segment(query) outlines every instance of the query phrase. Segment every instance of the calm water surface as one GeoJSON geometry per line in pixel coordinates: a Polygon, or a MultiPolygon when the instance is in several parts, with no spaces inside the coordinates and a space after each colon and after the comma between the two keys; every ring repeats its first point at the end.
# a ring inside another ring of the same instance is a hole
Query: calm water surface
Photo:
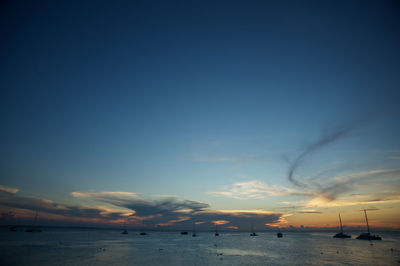
{"type": "MultiPolygon", "coordinates": [[[[45,229],[40,233],[27,233],[23,231],[10,232],[5,228],[0,231],[0,265],[396,265],[400,265],[400,233],[380,233],[384,241],[365,241],[353,239],[336,239],[332,238],[333,233],[318,232],[312,233],[296,233],[284,232],[284,237],[280,239],[276,238],[276,233],[261,233],[256,237],[250,237],[248,233],[222,233],[217,238],[211,233],[200,232],[197,238],[190,235],[181,235],[177,232],[151,232],[146,236],[140,236],[138,232],[130,231],[128,235],[122,235],[120,230],[80,229],[45,229]]],[[[355,237],[357,233],[351,235],[355,237]]]]}

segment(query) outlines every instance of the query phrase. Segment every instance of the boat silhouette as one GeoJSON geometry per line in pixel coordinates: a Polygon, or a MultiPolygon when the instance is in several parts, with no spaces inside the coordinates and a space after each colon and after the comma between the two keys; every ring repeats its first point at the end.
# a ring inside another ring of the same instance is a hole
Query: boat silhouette
{"type": "Polygon", "coordinates": [[[144,220],[142,220],[142,233],[141,231],[140,235],[149,235],[145,232],[144,231],[145,224],[144,226],[144,220]]]}
{"type": "Polygon", "coordinates": [[[196,231],[195,222],[193,222],[193,230],[192,237],[197,237],[196,231]]]}
{"type": "Polygon", "coordinates": [[[217,228],[217,223],[215,226],[215,236],[219,236],[219,234],[217,228]]]}
{"type": "Polygon", "coordinates": [[[365,240],[382,240],[382,238],[378,235],[371,235],[369,226],[368,221],[366,210],[365,208],[364,210],[365,216],[367,228],[368,233],[363,233],[359,235],[356,239],[365,240]]]}
{"type": "Polygon", "coordinates": [[[280,228],[278,228],[277,238],[282,238],[283,236],[283,235],[280,230],[280,228]]]}
{"type": "Polygon", "coordinates": [[[33,226],[25,230],[27,232],[42,232],[42,229],[40,227],[36,226],[38,215],[38,214],[36,210],[34,221],[33,226]]]}
{"type": "Polygon", "coordinates": [[[346,234],[344,234],[342,224],[342,222],[341,217],[339,212],[340,229],[340,232],[338,233],[333,236],[335,238],[351,238],[351,236],[346,234]]]}
{"type": "Polygon", "coordinates": [[[121,234],[128,234],[128,232],[126,228],[126,220],[124,223],[123,232],[122,230],[121,234]]]}
{"type": "Polygon", "coordinates": [[[251,231],[250,236],[258,236],[254,231],[253,224],[251,227],[251,231]]]}

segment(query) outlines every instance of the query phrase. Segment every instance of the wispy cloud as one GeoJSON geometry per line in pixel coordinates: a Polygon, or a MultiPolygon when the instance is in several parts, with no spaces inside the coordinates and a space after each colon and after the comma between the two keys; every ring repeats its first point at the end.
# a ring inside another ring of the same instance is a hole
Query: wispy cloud
{"type": "Polygon", "coordinates": [[[298,187],[307,187],[307,185],[301,181],[295,178],[295,173],[298,168],[303,164],[305,159],[311,154],[316,152],[326,146],[344,137],[353,127],[353,125],[347,125],[336,130],[322,137],[310,145],[299,154],[290,164],[288,174],[288,180],[293,184],[298,187]]]}
{"type": "Polygon", "coordinates": [[[10,194],[14,194],[18,192],[19,190],[20,189],[4,186],[0,185],[0,191],[3,192],[10,194]]]}
{"type": "Polygon", "coordinates": [[[353,206],[360,205],[362,206],[374,204],[395,204],[400,203],[400,196],[396,195],[391,195],[387,196],[383,195],[374,196],[366,195],[361,195],[356,197],[354,196],[350,196],[342,197],[338,199],[332,201],[328,201],[322,197],[316,197],[312,199],[303,206],[313,208],[320,207],[334,207],[353,206]]]}
{"type": "Polygon", "coordinates": [[[224,196],[237,199],[262,199],[271,196],[281,196],[294,195],[298,193],[291,189],[285,187],[275,186],[271,186],[265,183],[258,180],[252,180],[254,181],[242,182],[238,182],[229,187],[221,189],[224,191],[216,191],[208,192],[208,194],[215,195],[224,196]]]}
{"type": "Polygon", "coordinates": [[[264,161],[264,158],[259,156],[241,156],[237,157],[198,157],[194,159],[194,161],[203,162],[230,162],[243,163],[256,162],[260,162],[264,161]]]}
{"type": "MultiPolygon", "coordinates": [[[[305,186],[299,187],[289,188],[281,186],[269,185],[258,180],[246,182],[239,182],[235,183],[231,186],[224,187],[219,191],[208,192],[208,194],[243,200],[254,199],[263,199],[268,197],[285,196],[304,196],[304,200],[290,201],[285,201],[284,204],[293,206],[289,208],[308,207],[321,207],[346,206],[373,203],[388,203],[397,202],[398,189],[394,188],[391,190],[386,189],[383,194],[372,194],[367,192],[369,187],[379,187],[384,188],[384,183],[392,184],[391,183],[400,181],[400,169],[373,169],[375,170],[360,171],[336,176],[321,178],[318,180],[312,180],[312,182],[304,181],[305,186]],[[364,193],[353,193],[361,189],[364,193]]],[[[387,185],[390,189],[394,185],[387,185]]]]}
{"type": "Polygon", "coordinates": [[[82,198],[95,198],[114,199],[128,199],[137,197],[137,195],[136,193],[128,192],[116,192],[114,191],[110,192],[104,191],[106,192],[71,192],[71,194],[73,197],[82,198]]]}
{"type": "Polygon", "coordinates": [[[400,180],[400,169],[376,169],[374,170],[362,171],[329,178],[320,180],[316,184],[318,186],[313,188],[317,197],[325,198],[325,201],[331,201],[337,199],[337,197],[344,194],[349,193],[355,190],[354,185],[361,185],[366,182],[380,184],[388,179],[395,180],[400,180]]]}
{"type": "Polygon", "coordinates": [[[322,214],[323,212],[315,210],[300,210],[302,211],[298,211],[297,213],[304,214],[322,214]]]}

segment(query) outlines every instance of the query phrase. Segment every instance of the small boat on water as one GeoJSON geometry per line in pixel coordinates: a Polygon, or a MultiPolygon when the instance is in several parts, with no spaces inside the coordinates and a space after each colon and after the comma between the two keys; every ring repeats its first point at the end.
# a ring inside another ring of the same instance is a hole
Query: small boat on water
{"type": "Polygon", "coordinates": [[[195,222],[193,222],[193,230],[192,237],[197,237],[196,231],[195,222]]]}
{"type": "Polygon", "coordinates": [[[145,232],[144,231],[144,226],[145,228],[144,220],[142,220],[142,233],[141,231],[140,235],[149,235],[145,232]]]}
{"type": "Polygon", "coordinates": [[[342,222],[341,217],[339,212],[340,229],[341,231],[333,236],[335,238],[351,238],[351,236],[344,233],[343,230],[342,222]]]}
{"type": "Polygon", "coordinates": [[[126,220],[124,223],[123,232],[122,230],[121,234],[128,234],[128,232],[126,228],[126,220]]]}
{"type": "Polygon", "coordinates": [[[40,227],[36,226],[38,215],[37,210],[36,212],[33,225],[31,228],[28,228],[24,231],[29,232],[42,232],[42,229],[40,227]]]}
{"type": "Polygon", "coordinates": [[[371,235],[366,212],[366,209],[364,209],[365,216],[367,228],[368,233],[363,233],[359,235],[356,239],[365,240],[382,240],[382,238],[378,235],[371,235]]]}
{"type": "Polygon", "coordinates": [[[251,231],[250,236],[258,236],[254,231],[253,224],[251,227],[251,231]]]}
{"type": "Polygon", "coordinates": [[[182,230],[181,235],[188,235],[188,232],[187,231],[183,231],[182,230]]]}
{"type": "Polygon", "coordinates": [[[280,230],[280,228],[278,228],[277,238],[282,238],[283,236],[283,235],[280,230]]]}
{"type": "Polygon", "coordinates": [[[217,229],[217,225],[215,225],[215,236],[219,236],[219,234],[217,229]]]}

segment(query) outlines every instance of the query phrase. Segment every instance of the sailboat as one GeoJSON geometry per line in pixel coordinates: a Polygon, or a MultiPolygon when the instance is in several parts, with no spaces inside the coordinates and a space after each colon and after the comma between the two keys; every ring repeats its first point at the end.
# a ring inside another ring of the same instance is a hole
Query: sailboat
{"type": "Polygon", "coordinates": [[[215,236],[219,236],[219,234],[217,228],[217,223],[215,226],[215,236]]]}
{"type": "Polygon", "coordinates": [[[124,225],[123,230],[121,233],[122,234],[128,234],[128,232],[126,228],[126,221],[124,221],[124,225]]]}
{"type": "Polygon", "coordinates": [[[283,235],[280,230],[280,228],[278,228],[277,238],[282,238],[283,236],[283,235]]]}
{"type": "Polygon", "coordinates": [[[356,239],[365,240],[382,240],[382,238],[378,235],[372,235],[370,234],[370,230],[368,222],[367,214],[366,213],[366,209],[364,209],[365,216],[367,228],[368,232],[367,233],[363,233],[359,235],[356,239]]]}
{"type": "Polygon", "coordinates": [[[197,237],[195,225],[195,222],[193,222],[193,232],[192,237],[197,237]]]}
{"type": "Polygon", "coordinates": [[[141,231],[140,235],[147,235],[146,231],[145,233],[144,230],[144,220],[142,220],[142,233],[141,231]]]}
{"type": "Polygon", "coordinates": [[[258,236],[254,231],[253,224],[251,227],[251,232],[250,236],[258,236]]]}
{"type": "Polygon", "coordinates": [[[36,222],[37,222],[38,215],[37,210],[36,212],[33,225],[31,228],[26,229],[26,232],[42,232],[42,229],[36,226],[36,222]]]}
{"type": "Polygon", "coordinates": [[[338,233],[333,236],[335,238],[351,238],[351,236],[343,233],[343,229],[341,217],[339,212],[340,229],[340,232],[338,233]]]}

